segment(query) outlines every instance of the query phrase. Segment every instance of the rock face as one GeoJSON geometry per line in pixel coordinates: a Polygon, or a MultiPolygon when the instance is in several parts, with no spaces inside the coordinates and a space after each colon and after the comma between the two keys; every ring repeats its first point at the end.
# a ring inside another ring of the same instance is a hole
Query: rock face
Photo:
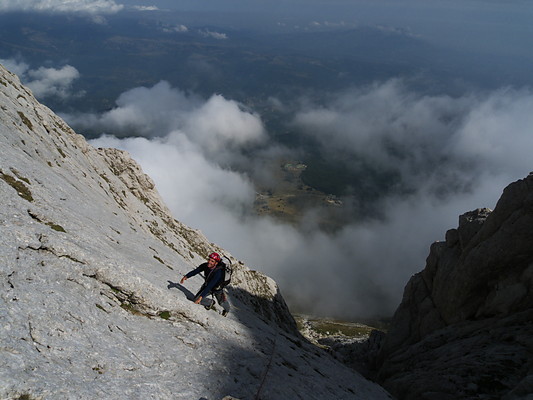
{"type": "Polygon", "coordinates": [[[386,399],[390,397],[382,388],[370,382],[302,339],[274,281],[248,268],[194,230],[175,220],[161,200],[152,181],[126,153],[113,149],[94,149],[47,108],[37,102],[17,77],[0,67],[0,399],[7,399],[194,399],[251,398],[272,399],[386,399]],[[182,275],[204,261],[207,254],[213,250],[225,253],[234,264],[233,285],[228,289],[233,311],[224,319],[217,310],[207,310],[189,300],[202,283],[201,277],[190,278],[183,287],[177,283],[182,275]]]}
{"type": "Polygon", "coordinates": [[[388,390],[400,399],[529,399],[533,397],[533,173],[526,178],[511,184],[505,190],[494,211],[479,209],[462,215],[459,219],[459,227],[446,232],[446,241],[434,243],[431,247],[425,269],[411,278],[405,289],[403,299],[393,318],[392,326],[381,349],[379,379],[388,390]]]}

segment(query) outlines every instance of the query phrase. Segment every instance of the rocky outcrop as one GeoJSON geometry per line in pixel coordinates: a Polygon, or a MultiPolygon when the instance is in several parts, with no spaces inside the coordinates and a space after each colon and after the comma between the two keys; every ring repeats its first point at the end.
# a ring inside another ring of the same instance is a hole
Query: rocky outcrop
{"type": "Polygon", "coordinates": [[[250,269],[196,231],[174,219],[159,196],[153,182],[125,152],[112,149],[95,149],[47,108],[37,102],[29,90],[21,85],[17,77],[0,67],[0,399],[189,399],[255,398],[270,399],[293,398],[386,399],[390,396],[380,387],[366,380],[299,336],[292,318],[274,280],[250,269]],[[229,294],[233,312],[223,318],[217,305],[213,311],[192,303],[189,299],[202,283],[201,277],[193,277],[182,286],[178,282],[182,275],[205,260],[205,256],[214,249],[224,253],[233,261],[234,274],[229,294]]]}
{"type": "Polygon", "coordinates": [[[508,186],[492,212],[488,209],[480,209],[461,215],[458,228],[447,232],[445,241],[432,244],[425,269],[411,278],[405,289],[402,301],[394,316],[392,324],[380,353],[379,382],[400,399],[522,399],[533,394],[533,173],[527,177],[508,186]]]}

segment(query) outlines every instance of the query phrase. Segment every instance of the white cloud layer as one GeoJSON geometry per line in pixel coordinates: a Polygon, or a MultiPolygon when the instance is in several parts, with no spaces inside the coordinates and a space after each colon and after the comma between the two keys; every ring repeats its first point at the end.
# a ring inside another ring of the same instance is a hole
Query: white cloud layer
{"type": "Polygon", "coordinates": [[[41,67],[36,70],[28,70],[28,76],[31,80],[26,85],[32,90],[36,97],[42,98],[43,97],[56,96],[62,98],[69,98],[72,94],[72,84],[80,75],[77,69],[70,65],[66,65],[59,69],[41,67]]]}
{"type": "Polygon", "coordinates": [[[122,148],[129,151],[140,164],[145,172],[156,181],[158,190],[172,210],[181,220],[191,224],[210,225],[219,225],[221,217],[228,214],[228,209],[238,214],[252,202],[254,198],[253,185],[243,176],[235,172],[225,170],[205,157],[200,148],[187,137],[183,132],[174,131],[162,138],[155,138],[150,140],[145,138],[129,138],[121,139],[111,136],[104,136],[91,142],[94,146],[122,148]]]}
{"type": "Polygon", "coordinates": [[[142,87],[134,88],[120,95],[116,102],[117,107],[100,115],[92,114],[70,115],[65,116],[71,123],[82,129],[98,130],[120,136],[165,137],[171,133],[179,132],[203,154],[216,162],[226,163],[243,148],[263,142],[267,138],[262,122],[258,116],[243,109],[241,104],[218,95],[213,95],[206,101],[171,87],[168,82],[162,81],[150,88],[142,87]]]}
{"type": "Polygon", "coordinates": [[[156,6],[133,6],[132,8],[137,10],[140,11],[156,11],[160,9],[156,6]]]}
{"type": "Polygon", "coordinates": [[[24,84],[31,89],[33,93],[37,98],[41,99],[49,97],[56,97],[64,100],[73,97],[82,96],[84,92],[73,92],[73,84],[80,76],[79,71],[74,66],[66,65],[58,69],[54,68],[40,67],[37,69],[30,69],[28,64],[11,59],[0,59],[0,63],[4,65],[9,70],[18,75],[24,84]]]}
{"type": "Polygon", "coordinates": [[[123,9],[124,5],[118,4],[112,0],[3,0],[0,4],[0,11],[24,11],[47,12],[57,12],[61,13],[66,12],[76,12],[94,14],[106,14],[115,13],[123,9]]]}
{"type": "Polygon", "coordinates": [[[219,40],[224,40],[228,39],[228,38],[227,34],[218,32],[211,31],[207,29],[205,30],[198,30],[199,34],[205,37],[208,37],[219,40]]]}
{"type": "Polygon", "coordinates": [[[529,134],[533,116],[528,110],[533,110],[533,97],[531,91],[506,88],[490,93],[471,95],[456,98],[445,95],[437,96],[421,95],[407,89],[401,80],[391,80],[387,82],[344,93],[338,96],[327,106],[309,106],[294,117],[294,124],[318,140],[324,152],[331,157],[347,160],[352,159],[361,160],[390,172],[398,173],[406,187],[418,190],[423,187],[429,192],[438,193],[442,196],[448,193],[455,194],[459,188],[468,189],[481,174],[499,175],[517,177],[528,173],[531,168],[530,158],[526,154],[533,144],[533,135],[529,134]]]}
{"type": "MultiPolygon", "coordinates": [[[[528,152],[532,147],[533,93],[527,90],[504,89],[491,93],[454,98],[446,96],[422,96],[410,90],[401,81],[395,80],[333,96],[326,106],[308,106],[296,115],[294,124],[315,137],[326,154],[352,159],[364,158],[373,165],[400,171],[401,180],[411,188],[408,194],[392,194],[379,200],[383,217],[349,224],[335,234],[324,233],[314,223],[313,213],[321,211],[310,210],[305,226],[299,228],[264,217],[257,217],[250,212],[254,198],[254,186],[245,173],[226,168],[230,156],[240,159],[241,171],[246,163],[255,168],[251,157],[243,155],[243,150],[252,144],[262,143],[262,157],[269,153],[260,119],[234,102],[216,95],[207,100],[185,95],[163,81],[151,88],[137,88],[123,94],[117,101],[117,108],[107,113],[86,118],[108,133],[134,131],[146,137],[118,139],[107,135],[91,142],[95,145],[117,147],[129,151],[155,181],[160,192],[177,219],[203,231],[211,239],[254,268],[273,276],[281,285],[283,293],[295,309],[327,315],[354,317],[390,314],[399,303],[404,286],[411,275],[423,268],[432,241],[444,239],[445,230],[456,227],[459,214],[480,207],[493,207],[507,184],[526,175],[532,169],[528,152]]],[[[84,118],[71,116],[66,119],[77,126],[84,118]]]]}
{"type": "Polygon", "coordinates": [[[182,24],[178,24],[173,26],[167,27],[162,27],[161,30],[167,33],[184,33],[189,31],[189,28],[186,26],[182,24]]]}

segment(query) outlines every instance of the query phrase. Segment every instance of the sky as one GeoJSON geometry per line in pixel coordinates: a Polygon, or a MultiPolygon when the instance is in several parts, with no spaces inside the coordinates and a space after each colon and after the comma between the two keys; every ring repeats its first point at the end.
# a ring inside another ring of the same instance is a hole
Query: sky
{"type": "Polygon", "coordinates": [[[151,12],[157,10],[187,11],[204,13],[207,21],[258,28],[263,26],[272,28],[287,25],[292,29],[303,30],[319,27],[372,25],[405,29],[436,43],[455,48],[470,49],[505,55],[522,55],[529,45],[529,39],[533,34],[533,7],[528,0],[364,0],[192,0],[4,0],[0,4],[0,12],[13,11],[31,11],[53,13],[75,13],[91,15],[95,22],[105,23],[105,16],[128,10],[151,12]],[[226,19],[230,14],[238,18],[226,19]]]}
{"type": "MultiPolygon", "coordinates": [[[[271,99],[273,106],[290,113],[290,124],[316,142],[323,154],[345,160],[362,160],[384,171],[394,171],[409,191],[389,193],[377,202],[381,217],[349,222],[335,234],[319,229],[320,209],[309,209],[301,225],[295,226],[252,213],[257,179],[270,179],[265,167],[280,158],[298,157],[298,153],[272,140],[262,115],[219,92],[205,98],[160,80],[157,84],[131,88],[117,97],[113,108],[104,112],[61,114],[66,121],[82,132],[84,128],[99,129],[103,136],[90,142],[97,147],[110,146],[128,150],[155,182],[159,191],[176,218],[197,229],[249,266],[275,278],[293,310],[320,315],[353,318],[391,315],[401,299],[402,291],[410,276],[423,269],[431,242],[444,239],[446,230],[457,227],[459,214],[481,207],[494,208],[505,186],[532,171],[530,151],[533,146],[533,88],[504,85],[498,88],[469,90],[459,95],[418,92],[410,80],[400,76],[325,94],[322,102],[303,97],[289,107],[279,99],[271,99]],[[128,137],[133,130],[142,137],[128,137]]],[[[87,14],[96,23],[105,23],[106,16],[132,8],[149,13],[171,7],[203,12],[252,13],[261,22],[291,21],[295,30],[326,23],[371,24],[400,29],[442,45],[485,52],[496,57],[519,56],[526,62],[533,61],[530,45],[533,7],[522,1],[314,1],[113,1],[19,1],[2,1],[0,10],[87,14]]],[[[18,74],[40,100],[52,97],[66,99],[86,96],[73,88],[81,73],[67,62],[55,67],[28,64],[16,58],[0,60],[9,69],[18,74]]]]}

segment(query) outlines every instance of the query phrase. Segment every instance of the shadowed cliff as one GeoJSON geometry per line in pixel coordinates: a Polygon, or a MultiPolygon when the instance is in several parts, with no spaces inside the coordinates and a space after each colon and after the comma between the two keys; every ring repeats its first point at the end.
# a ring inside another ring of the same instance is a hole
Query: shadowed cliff
{"type": "Polygon", "coordinates": [[[379,357],[379,381],[392,393],[400,399],[501,399],[506,400],[531,398],[533,391],[533,173],[526,178],[510,184],[504,191],[494,210],[479,209],[460,216],[458,228],[447,231],[445,241],[432,244],[425,269],[412,277],[405,288],[403,299],[396,312],[379,357]]]}

